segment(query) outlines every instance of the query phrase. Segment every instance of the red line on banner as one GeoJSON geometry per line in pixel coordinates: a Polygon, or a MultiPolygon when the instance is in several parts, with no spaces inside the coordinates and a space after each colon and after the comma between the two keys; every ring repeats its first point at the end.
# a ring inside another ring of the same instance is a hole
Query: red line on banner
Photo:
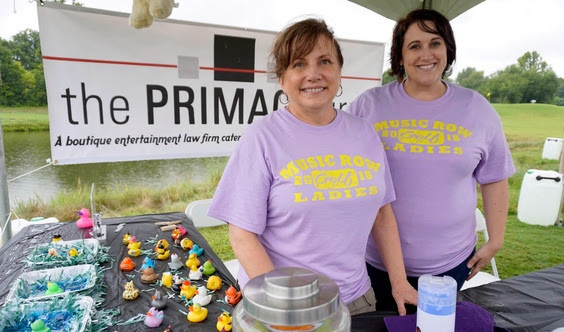
{"type": "MultiPolygon", "coordinates": [[[[117,61],[105,60],[92,59],[76,58],[62,57],[48,56],[43,56],[43,59],[49,60],[60,61],[79,62],[94,63],[107,64],[122,65],[143,66],[156,67],[173,68],[177,68],[177,65],[167,64],[148,63],[138,62],[117,61]]],[[[256,70],[242,69],[214,67],[199,67],[200,70],[207,70],[224,72],[245,73],[254,73],[265,74],[268,72],[264,70],[256,70]]],[[[364,80],[381,81],[381,78],[362,77],[352,76],[342,76],[341,79],[364,80]]]]}
{"type": "Polygon", "coordinates": [[[177,68],[177,65],[162,64],[150,63],[132,62],[120,61],[100,60],[94,59],[72,58],[62,57],[47,56],[43,56],[43,59],[60,61],[79,62],[95,63],[110,64],[124,65],[143,66],[160,67],[173,68],[177,68]]]}

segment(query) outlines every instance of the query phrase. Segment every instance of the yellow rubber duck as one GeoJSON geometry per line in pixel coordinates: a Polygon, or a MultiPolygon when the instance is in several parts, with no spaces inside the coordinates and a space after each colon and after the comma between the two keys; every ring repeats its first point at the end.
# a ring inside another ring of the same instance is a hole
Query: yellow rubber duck
{"type": "Polygon", "coordinates": [[[133,242],[128,245],[129,251],[128,249],[128,254],[133,257],[136,257],[140,255],[141,251],[140,246],[141,246],[141,242],[133,242]]]}
{"type": "Polygon", "coordinates": [[[219,316],[218,317],[218,321],[216,325],[217,330],[221,332],[224,331],[231,331],[232,327],[232,317],[228,312],[224,312],[219,316]]]}
{"type": "Polygon", "coordinates": [[[161,245],[156,249],[157,253],[157,257],[155,257],[159,260],[167,260],[170,255],[170,250],[166,250],[163,245],[161,245]]]}
{"type": "Polygon", "coordinates": [[[78,250],[75,248],[71,248],[68,252],[69,256],[74,257],[78,255],[79,255],[78,250]]]}
{"type": "Polygon", "coordinates": [[[123,293],[123,298],[126,300],[133,300],[137,298],[139,294],[139,292],[135,287],[132,280],[131,282],[127,282],[124,287],[125,289],[123,293]]]}
{"type": "Polygon", "coordinates": [[[124,245],[128,245],[129,243],[130,233],[127,233],[123,235],[123,239],[122,242],[124,245]]]}
{"type": "Polygon", "coordinates": [[[188,259],[185,263],[185,265],[189,268],[191,268],[192,265],[194,265],[197,267],[201,266],[200,265],[200,262],[196,254],[190,254],[188,259]]]}
{"type": "Polygon", "coordinates": [[[172,287],[173,279],[171,272],[163,272],[161,281],[162,285],[168,288],[170,288],[172,287]]]}
{"type": "Polygon", "coordinates": [[[157,253],[160,248],[167,250],[165,249],[168,249],[169,245],[168,241],[166,239],[162,239],[158,241],[155,247],[155,251],[157,251],[157,253]]]}
{"type": "Polygon", "coordinates": [[[217,276],[211,276],[208,280],[207,284],[207,288],[211,290],[216,290],[220,289],[222,284],[222,280],[217,276]]]}
{"type": "Polygon", "coordinates": [[[185,250],[190,250],[193,246],[193,241],[192,241],[188,238],[183,238],[180,243],[180,246],[185,250]]]}
{"type": "Polygon", "coordinates": [[[187,316],[188,321],[193,322],[200,322],[204,320],[207,317],[208,313],[208,309],[206,308],[202,308],[199,304],[195,304],[195,305],[189,307],[190,312],[187,316]]]}
{"type": "Polygon", "coordinates": [[[62,236],[58,234],[55,234],[52,239],[52,243],[54,243],[58,242],[62,240],[62,236]]]}
{"type": "Polygon", "coordinates": [[[180,296],[181,298],[190,299],[194,296],[197,290],[197,287],[192,285],[191,285],[190,281],[186,280],[185,279],[182,283],[180,294],[180,296]]]}

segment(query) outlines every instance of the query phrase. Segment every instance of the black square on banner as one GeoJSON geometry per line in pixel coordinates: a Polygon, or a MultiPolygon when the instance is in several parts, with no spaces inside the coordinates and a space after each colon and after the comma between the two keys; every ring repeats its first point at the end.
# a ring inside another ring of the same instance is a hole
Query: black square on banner
{"type": "Polygon", "coordinates": [[[254,82],[254,76],[255,52],[255,39],[219,35],[215,35],[214,42],[214,68],[250,70],[252,72],[237,72],[218,70],[214,70],[214,81],[254,82]]]}

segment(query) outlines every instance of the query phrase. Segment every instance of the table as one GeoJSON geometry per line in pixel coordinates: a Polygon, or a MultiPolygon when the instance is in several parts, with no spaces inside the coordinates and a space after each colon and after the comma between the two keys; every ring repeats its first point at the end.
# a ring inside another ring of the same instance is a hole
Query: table
{"type": "MultiPolygon", "coordinates": [[[[549,332],[559,327],[564,327],[564,264],[556,266],[473,288],[467,289],[458,293],[458,301],[466,301],[475,303],[490,312],[493,316],[497,327],[519,332],[545,331],[549,332]]],[[[368,331],[378,332],[387,330],[384,323],[384,317],[398,314],[394,312],[373,312],[352,317],[352,332],[368,331]]]]}
{"type": "MultiPolygon", "coordinates": [[[[153,237],[158,234],[158,238],[164,238],[171,243],[170,232],[161,232],[154,222],[181,220],[183,226],[188,232],[188,237],[204,249],[204,254],[198,258],[202,263],[209,259],[217,270],[215,274],[223,280],[223,286],[214,296],[211,303],[207,307],[209,311],[207,319],[201,323],[189,323],[185,315],[178,311],[188,312],[188,308],[173,299],[169,300],[167,306],[164,310],[165,318],[160,328],[153,330],[164,330],[170,323],[175,331],[182,331],[188,329],[192,331],[215,331],[218,316],[225,310],[232,312],[234,307],[215,301],[222,298],[229,285],[236,285],[236,280],[231,274],[203,237],[183,212],[173,212],[173,213],[153,214],[128,217],[102,219],[107,228],[107,238],[104,244],[110,248],[109,253],[115,260],[112,267],[105,274],[105,281],[107,285],[104,308],[111,309],[120,307],[121,315],[117,318],[126,320],[140,313],[146,313],[150,307],[151,296],[155,291],[146,292],[140,291],[139,298],[133,301],[127,301],[122,298],[123,285],[130,280],[125,274],[135,274],[134,283],[139,290],[154,288],[149,285],[142,284],[140,280],[140,273],[132,271],[126,272],[119,271],[119,264],[123,258],[127,256],[127,247],[122,244],[123,235],[128,232],[143,241],[153,237]],[[121,231],[115,232],[120,223],[126,223],[121,231]]],[[[26,268],[22,261],[32,249],[34,244],[49,242],[55,234],[61,234],[64,241],[89,237],[89,233],[78,228],[72,223],[61,223],[34,225],[25,228],[17,234],[4,246],[0,250],[0,303],[4,302],[11,284],[26,268]]],[[[111,327],[109,331],[140,331],[146,328],[141,322],[133,325],[111,327]]],[[[168,261],[156,261],[155,272],[160,274],[164,271],[168,271],[168,261]]],[[[185,261],[187,253],[180,248],[174,247],[170,252],[175,252],[185,261]]],[[[140,269],[144,255],[132,259],[136,262],[136,270],[140,269]]],[[[187,277],[188,270],[183,266],[182,276],[187,277]]],[[[142,249],[148,249],[154,246],[142,245],[142,249]]]]}

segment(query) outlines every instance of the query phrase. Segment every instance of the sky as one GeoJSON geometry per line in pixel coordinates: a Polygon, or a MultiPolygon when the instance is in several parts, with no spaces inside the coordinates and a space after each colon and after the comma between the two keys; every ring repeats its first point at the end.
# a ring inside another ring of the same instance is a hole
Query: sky
{"type": "MultiPolygon", "coordinates": [[[[464,68],[473,67],[488,76],[514,63],[527,51],[537,51],[552,68],[559,77],[564,77],[564,41],[561,36],[564,35],[564,0],[486,0],[451,21],[457,45],[457,59],[453,72],[453,79],[464,68]]],[[[381,42],[386,43],[386,52],[384,68],[388,68],[388,56],[394,22],[358,5],[344,0],[177,0],[178,7],[174,9],[170,18],[186,21],[199,22],[274,31],[282,30],[289,22],[311,15],[323,18],[334,30],[337,38],[381,42]]],[[[30,0],[0,0],[0,38],[9,39],[15,34],[27,28],[38,30],[36,4],[30,0]]],[[[128,13],[131,12],[132,0],[81,0],[84,6],[128,13]]]]}

